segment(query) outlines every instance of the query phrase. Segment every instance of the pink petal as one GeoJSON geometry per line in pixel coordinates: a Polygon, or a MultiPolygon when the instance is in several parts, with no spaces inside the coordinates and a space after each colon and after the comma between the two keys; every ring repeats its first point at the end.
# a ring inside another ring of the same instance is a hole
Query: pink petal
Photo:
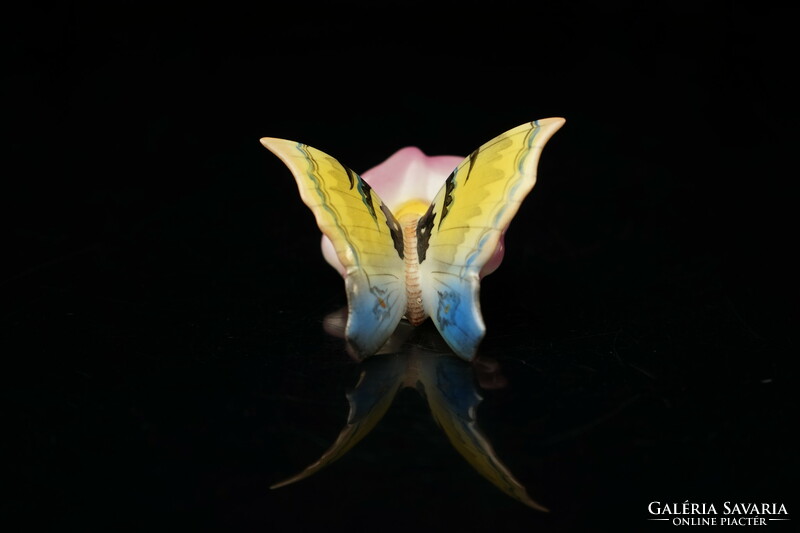
{"type": "Polygon", "coordinates": [[[323,235],[321,241],[321,247],[324,259],[345,278],[346,275],[346,269],[339,260],[332,242],[330,240],[327,236],[323,235]]]}
{"type": "Polygon", "coordinates": [[[500,265],[503,259],[505,250],[504,243],[506,228],[502,233],[492,256],[482,268],[479,275],[482,278],[494,272],[500,265]]]}
{"type": "Polygon", "coordinates": [[[415,199],[431,202],[449,175],[464,158],[457,156],[427,156],[418,147],[406,147],[399,150],[382,163],[363,173],[362,177],[376,192],[390,210],[394,211],[404,202],[415,199]]]}

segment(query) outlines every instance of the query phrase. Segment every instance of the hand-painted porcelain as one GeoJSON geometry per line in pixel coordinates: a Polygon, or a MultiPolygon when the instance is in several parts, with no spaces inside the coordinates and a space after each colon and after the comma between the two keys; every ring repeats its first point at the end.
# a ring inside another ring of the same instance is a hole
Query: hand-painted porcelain
{"type": "Polygon", "coordinates": [[[282,139],[264,138],[260,141],[289,167],[297,182],[302,199],[313,212],[319,226],[335,252],[326,256],[344,274],[349,308],[346,338],[362,357],[374,354],[388,339],[404,316],[415,326],[430,317],[451,349],[464,360],[472,360],[485,333],[479,302],[480,278],[496,268],[502,255],[502,236],[523,200],[535,184],[539,157],[544,144],[565,122],[563,118],[550,118],[523,124],[496,137],[464,158],[438,186],[438,191],[430,201],[431,179],[419,176],[443,175],[442,168],[454,162],[451,156],[436,158],[416,157],[423,165],[413,165],[416,148],[405,148],[373,171],[375,186],[332,157],[307,145],[282,139]],[[394,173],[395,167],[403,169],[402,175],[415,176],[416,181],[384,179],[394,173]]]}

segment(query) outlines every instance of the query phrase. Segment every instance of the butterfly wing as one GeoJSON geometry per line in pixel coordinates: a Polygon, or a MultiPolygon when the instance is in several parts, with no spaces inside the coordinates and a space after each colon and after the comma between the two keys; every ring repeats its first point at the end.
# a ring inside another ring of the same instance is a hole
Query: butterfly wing
{"type": "Polygon", "coordinates": [[[262,144],[280,158],[290,169],[297,183],[302,200],[314,214],[319,228],[333,243],[338,258],[346,270],[345,282],[348,299],[348,315],[346,337],[359,355],[366,356],[375,353],[386,341],[395,329],[406,309],[405,276],[404,272],[402,230],[395,218],[371,188],[354,172],[323,152],[303,144],[282,139],[262,138],[262,144]]]}
{"type": "Polygon", "coordinates": [[[447,179],[425,215],[420,219],[417,231],[423,306],[436,325],[445,340],[458,355],[467,360],[472,360],[485,331],[479,304],[479,282],[481,269],[493,255],[501,235],[536,182],[536,171],[541,150],[547,141],[565,122],[563,118],[549,118],[524,124],[502,134],[477,149],[460,164],[447,179]]]}

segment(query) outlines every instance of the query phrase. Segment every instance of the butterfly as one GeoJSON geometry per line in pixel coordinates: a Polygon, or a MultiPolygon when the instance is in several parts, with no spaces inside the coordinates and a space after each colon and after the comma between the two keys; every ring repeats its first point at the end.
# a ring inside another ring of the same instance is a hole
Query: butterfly
{"type": "Polygon", "coordinates": [[[430,317],[445,341],[457,355],[468,361],[474,358],[485,331],[479,300],[481,270],[495,253],[503,234],[525,198],[535,184],[539,157],[544,145],[565,122],[564,118],[554,117],[526,123],[505,132],[476,149],[453,170],[429,205],[416,201],[406,202],[393,213],[359,175],[328,154],[302,143],[278,138],[262,138],[261,143],[285,163],[296,180],[302,200],[312,211],[323,234],[329,238],[344,269],[348,308],[346,339],[359,358],[374,355],[389,338],[404,317],[416,326],[430,317]]]}

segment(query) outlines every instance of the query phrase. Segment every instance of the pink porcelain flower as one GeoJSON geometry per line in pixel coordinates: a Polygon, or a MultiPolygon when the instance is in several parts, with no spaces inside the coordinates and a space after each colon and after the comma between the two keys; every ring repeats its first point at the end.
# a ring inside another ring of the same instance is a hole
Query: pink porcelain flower
{"type": "MultiPolygon", "coordinates": [[[[426,206],[430,204],[454,168],[463,161],[464,157],[454,156],[428,156],[416,147],[406,147],[397,151],[385,161],[361,174],[362,178],[377,194],[390,211],[397,213],[401,206],[413,201],[421,202],[426,206]]],[[[326,261],[345,277],[346,271],[337,256],[331,241],[323,234],[322,241],[322,251],[326,261]]],[[[504,230],[492,257],[484,266],[480,273],[481,277],[489,274],[495,270],[501,262],[504,254],[504,230]]]]}

